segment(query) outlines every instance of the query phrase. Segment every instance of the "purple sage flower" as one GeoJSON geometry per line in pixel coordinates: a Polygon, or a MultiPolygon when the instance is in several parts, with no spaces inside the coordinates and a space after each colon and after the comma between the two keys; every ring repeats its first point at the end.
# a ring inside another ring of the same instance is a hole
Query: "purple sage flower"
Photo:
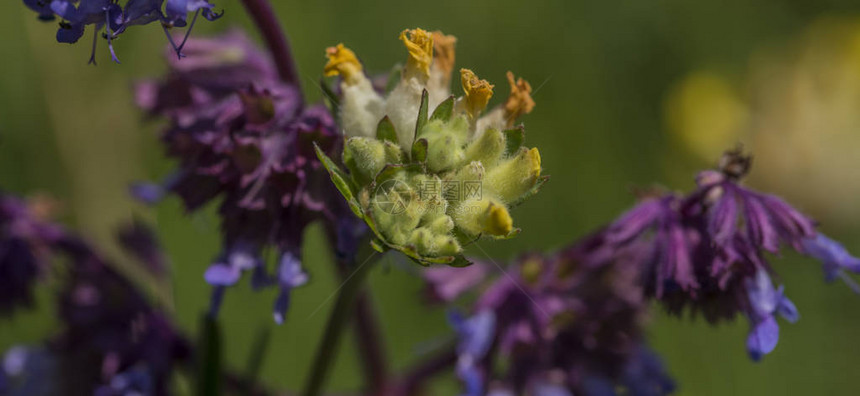
{"type": "Polygon", "coordinates": [[[459,336],[457,372],[468,394],[538,394],[547,396],[585,394],[591,378],[604,379],[611,389],[621,388],[635,395],[635,387],[652,385],[625,379],[625,371],[637,355],[642,343],[641,329],[644,323],[647,306],[639,280],[639,270],[630,259],[639,253],[628,249],[621,257],[606,264],[593,266],[587,260],[592,252],[591,247],[577,244],[551,255],[527,254],[519,259],[502,274],[495,277],[489,275],[491,265],[479,261],[467,268],[469,280],[460,279],[447,268],[430,268],[425,277],[431,290],[448,297],[443,302],[472,290],[481,293],[473,306],[474,315],[470,319],[452,318],[459,336]],[[505,361],[502,369],[492,363],[498,359],[505,361]]]}
{"type": "MultiPolygon", "coordinates": [[[[144,367],[151,377],[151,394],[166,394],[174,363],[187,361],[190,354],[188,343],[163,313],[153,308],[134,284],[119,273],[82,239],[45,220],[51,205],[46,201],[33,200],[28,203],[7,195],[0,195],[0,305],[5,313],[30,301],[34,280],[49,270],[46,264],[55,260],[67,265],[63,272],[61,291],[57,294],[58,314],[63,329],[47,341],[43,352],[33,353],[28,349],[12,350],[6,356],[0,382],[13,394],[41,395],[54,393],[43,389],[62,389],[64,394],[90,394],[101,385],[113,383],[132,367],[144,367]]],[[[141,252],[141,258],[163,257],[153,240],[140,239],[139,235],[152,235],[141,223],[137,223],[133,238],[123,238],[141,252]]]]}
{"type": "Polygon", "coordinates": [[[271,59],[240,32],[232,31],[218,37],[189,39],[184,48],[186,57],[180,60],[168,56],[169,73],[162,81],[141,81],[136,90],[137,103],[150,115],[168,118],[169,125],[162,135],[169,156],[179,160],[179,169],[165,179],[161,187],[140,184],[133,188],[133,193],[149,204],[168,193],[180,198],[189,212],[215,201],[220,201],[221,228],[223,232],[223,251],[206,272],[203,278],[214,287],[210,309],[213,315],[217,313],[226,288],[237,283],[245,272],[252,272],[252,287],[278,286],[280,290],[273,309],[274,320],[279,323],[284,320],[291,290],[308,280],[301,267],[301,246],[303,229],[312,221],[324,220],[332,240],[338,239],[339,249],[351,249],[352,227],[334,227],[348,210],[332,186],[314,151],[314,142],[329,153],[337,150],[341,143],[332,118],[323,106],[304,106],[298,87],[282,82],[271,59]],[[277,263],[267,263],[262,256],[262,250],[274,248],[279,258],[277,263]]]}
{"type": "Polygon", "coordinates": [[[752,190],[740,184],[742,177],[750,170],[751,158],[737,150],[727,151],[720,161],[719,169],[701,172],[697,178],[697,188],[689,194],[661,193],[647,196],[636,206],[607,227],[578,244],[584,262],[596,267],[621,260],[630,261],[640,272],[640,278],[647,296],[659,300],[670,312],[680,315],[687,311],[693,314],[701,313],[709,322],[732,319],[739,313],[750,319],[752,329],[746,345],[750,355],[757,360],[774,349],[778,339],[778,326],[774,313],[792,322],[799,318],[793,304],[783,295],[782,287],[775,289],[768,274],[773,272],[765,257],[765,252],[778,253],[785,246],[822,260],[827,280],[840,276],[853,285],[843,271],[860,271],[860,260],[849,255],[842,246],[817,233],[814,222],[779,198],[752,190]]]}

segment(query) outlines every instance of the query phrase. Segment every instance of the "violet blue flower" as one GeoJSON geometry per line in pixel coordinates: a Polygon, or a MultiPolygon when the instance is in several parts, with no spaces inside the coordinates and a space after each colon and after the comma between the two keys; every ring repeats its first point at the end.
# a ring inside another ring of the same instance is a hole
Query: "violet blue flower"
{"type": "Polygon", "coordinates": [[[494,339],[495,325],[495,314],[489,310],[483,310],[468,318],[464,318],[458,312],[449,312],[449,322],[456,332],[458,336],[456,372],[459,378],[464,382],[466,389],[465,395],[472,396],[480,396],[484,394],[485,384],[485,374],[482,370],[479,362],[485,357],[494,339]]]}
{"type": "Polygon", "coordinates": [[[82,37],[87,26],[93,26],[93,36],[90,63],[95,63],[95,51],[100,32],[107,42],[111,57],[114,62],[119,63],[113,47],[113,41],[130,26],[149,24],[155,22],[162,25],[170,43],[178,56],[182,57],[182,49],[199,14],[211,21],[223,15],[213,11],[214,5],[205,0],[167,0],[164,15],[161,10],[165,0],[127,0],[123,6],[117,0],[24,0],[24,5],[38,13],[39,20],[50,21],[58,17],[62,20],[56,36],[57,42],[73,44],[82,37]],[[184,39],[177,46],[168,29],[174,26],[182,27],[186,25],[187,13],[194,13],[193,21],[186,31],[184,39]]]}

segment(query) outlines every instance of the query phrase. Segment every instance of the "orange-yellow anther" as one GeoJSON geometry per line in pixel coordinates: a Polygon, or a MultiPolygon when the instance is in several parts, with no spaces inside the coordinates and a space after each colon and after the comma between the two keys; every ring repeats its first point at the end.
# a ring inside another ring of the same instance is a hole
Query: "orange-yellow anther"
{"type": "Polygon", "coordinates": [[[347,84],[355,84],[363,75],[363,68],[361,64],[358,60],[354,52],[342,44],[339,44],[335,47],[329,47],[325,50],[328,61],[324,68],[324,76],[330,76],[341,75],[347,84]]]}
{"type": "Polygon", "coordinates": [[[472,117],[476,117],[479,113],[485,109],[493,93],[494,86],[490,84],[485,80],[479,79],[475,73],[468,69],[461,69],[461,82],[465,95],[467,106],[467,110],[472,117]]]}
{"type": "Polygon", "coordinates": [[[425,77],[429,75],[429,71],[430,65],[433,59],[433,38],[430,33],[420,28],[408,29],[404,30],[400,33],[399,38],[405,45],[409,54],[407,65],[407,70],[419,70],[425,77]]]}
{"type": "Polygon", "coordinates": [[[531,96],[532,88],[530,84],[525,80],[521,78],[515,80],[513,72],[507,71],[507,79],[511,87],[510,93],[504,105],[506,122],[508,127],[512,127],[516,119],[524,114],[528,114],[533,110],[535,103],[531,96]]]}
{"type": "Polygon", "coordinates": [[[439,31],[434,31],[432,34],[434,53],[434,65],[447,75],[452,72],[455,64],[455,45],[457,40],[455,36],[451,35],[446,35],[439,31]]]}

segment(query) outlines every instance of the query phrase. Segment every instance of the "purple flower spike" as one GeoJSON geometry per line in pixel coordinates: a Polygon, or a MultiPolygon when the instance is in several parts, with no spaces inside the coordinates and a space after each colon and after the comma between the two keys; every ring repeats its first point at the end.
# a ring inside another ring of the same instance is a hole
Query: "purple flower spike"
{"type": "MultiPolygon", "coordinates": [[[[246,270],[251,270],[253,289],[278,286],[280,290],[275,302],[275,321],[283,321],[289,302],[289,293],[299,276],[300,266],[285,265],[293,260],[282,259],[275,263],[267,263],[260,259],[265,248],[288,253],[298,262],[304,228],[313,221],[323,220],[332,239],[337,236],[338,255],[350,258],[364,229],[352,227],[335,228],[336,219],[348,217],[349,209],[331,184],[324,168],[315,155],[314,142],[329,153],[339,149],[341,141],[332,118],[323,106],[305,107],[298,87],[282,82],[270,57],[238,30],[212,38],[190,38],[183,47],[184,59],[177,59],[171,47],[165,53],[169,70],[163,79],[137,83],[136,101],[149,115],[167,118],[168,126],[161,135],[169,156],[177,160],[180,166],[159,187],[139,185],[133,189],[145,201],[154,201],[166,194],[178,196],[189,213],[218,201],[224,247],[217,263],[207,271],[206,279],[213,285],[212,307],[218,308],[227,287],[236,284],[246,270]]],[[[211,9],[205,1],[189,0],[168,3],[181,9],[195,8],[203,12],[211,9]]]]}
{"type": "MultiPolygon", "coordinates": [[[[488,279],[487,265],[477,261],[470,267],[457,269],[461,271],[474,267],[479,275],[468,281],[468,288],[482,293],[472,307],[474,314],[470,319],[451,312],[449,318],[458,335],[456,372],[468,394],[515,395],[589,395],[600,386],[615,395],[617,389],[624,389],[624,394],[661,395],[669,392],[643,393],[650,389],[658,389],[655,378],[668,378],[659,370],[650,370],[645,363],[638,362],[642,341],[641,331],[647,307],[640,285],[641,273],[640,259],[654,254],[638,249],[625,248],[613,253],[620,255],[609,261],[599,261],[611,256],[601,248],[603,233],[551,255],[525,254],[495,279],[488,279]],[[507,362],[501,370],[493,363],[499,360],[507,362]],[[494,381],[486,391],[490,372],[494,381]]],[[[425,271],[425,279],[431,289],[460,291],[465,288],[447,268],[431,268],[425,271]]],[[[631,220],[640,216],[625,216],[628,221],[642,224],[642,230],[660,222],[664,211],[658,199],[648,221],[631,220]]]]}
{"type": "Polygon", "coordinates": [[[33,290],[38,281],[45,278],[51,270],[52,255],[62,250],[62,245],[68,240],[68,236],[62,228],[47,221],[54,207],[53,202],[48,199],[33,199],[28,202],[0,192],[0,317],[12,314],[19,308],[32,306],[33,302],[33,290]]]}
{"type": "Polygon", "coordinates": [[[856,293],[860,294],[860,286],[845,273],[846,270],[855,273],[860,273],[860,258],[854,257],[839,243],[820,233],[813,238],[803,240],[803,249],[806,254],[815,258],[822,262],[822,268],[824,272],[826,281],[830,282],[839,277],[856,293]]]}

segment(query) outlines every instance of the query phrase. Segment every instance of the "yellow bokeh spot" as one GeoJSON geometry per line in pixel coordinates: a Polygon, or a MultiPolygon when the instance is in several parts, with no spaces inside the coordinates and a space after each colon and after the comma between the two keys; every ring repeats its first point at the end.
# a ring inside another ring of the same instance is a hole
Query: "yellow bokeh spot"
{"type": "Polygon", "coordinates": [[[671,90],[665,102],[665,116],[671,133],[687,150],[704,160],[709,161],[719,157],[722,151],[740,141],[747,118],[746,106],[727,81],[719,75],[707,72],[696,72],[687,76],[671,90]]]}
{"type": "Polygon", "coordinates": [[[535,106],[535,102],[531,96],[532,88],[530,84],[525,80],[521,78],[515,80],[514,74],[509,70],[506,75],[511,88],[509,96],[504,105],[506,121],[507,126],[510,128],[521,115],[530,113],[535,106]]]}
{"type": "Polygon", "coordinates": [[[353,84],[359,80],[363,75],[363,68],[353,51],[346,47],[342,43],[334,47],[330,47],[326,49],[326,54],[328,61],[324,68],[324,76],[330,76],[341,75],[347,84],[353,84]]]}
{"type": "Polygon", "coordinates": [[[475,73],[468,69],[461,69],[461,83],[464,91],[467,104],[467,109],[472,117],[476,117],[479,113],[485,109],[493,93],[494,86],[485,80],[479,79],[475,73]]]}
{"type": "Polygon", "coordinates": [[[409,54],[407,65],[407,69],[412,70],[419,70],[425,77],[429,75],[429,71],[430,65],[433,59],[433,38],[430,33],[420,28],[408,29],[404,30],[400,33],[399,38],[404,44],[409,54]]]}

